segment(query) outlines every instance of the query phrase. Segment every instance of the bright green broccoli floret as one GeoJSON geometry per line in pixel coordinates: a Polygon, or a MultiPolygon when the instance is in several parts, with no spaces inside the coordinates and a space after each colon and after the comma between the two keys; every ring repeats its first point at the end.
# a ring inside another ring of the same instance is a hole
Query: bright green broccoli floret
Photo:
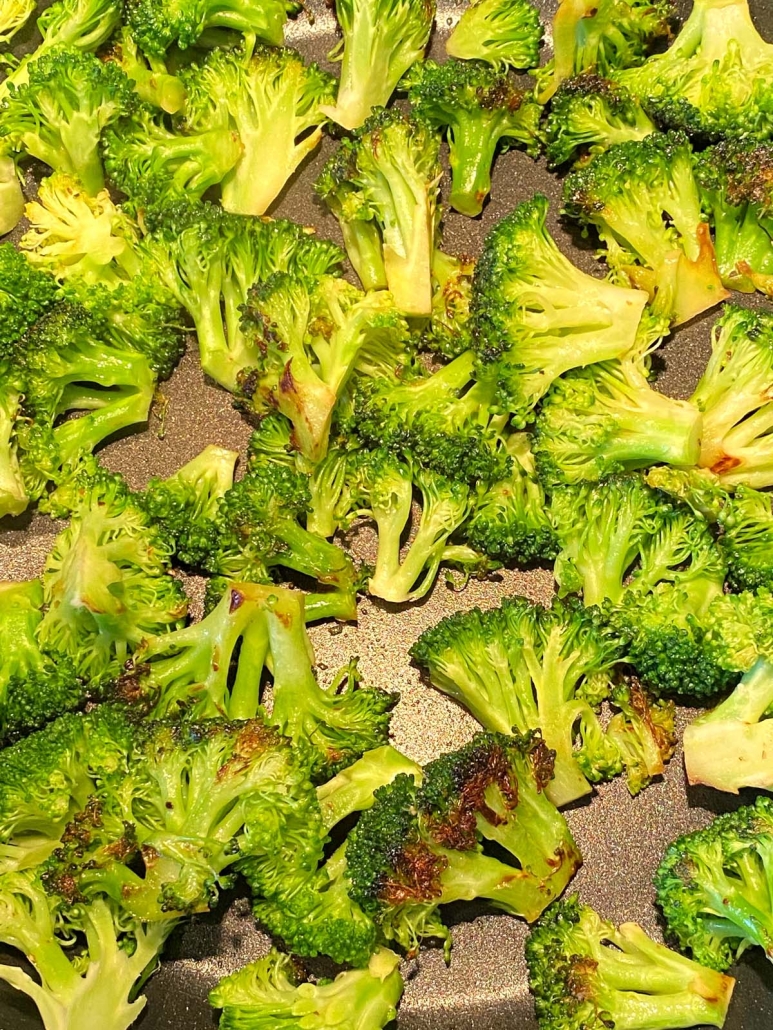
{"type": "Polygon", "coordinates": [[[683,950],[692,952],[694,959],[711,968],[722,971],[734,963],[741,953],[754,946],[762,947],[769,959],[773,958],[773,893],[771,887],[770,865],[773,842],[773,801],[767,797],[758,797],[754,804],[719,816],[703,829],[683,835],[669,846],[655,876],[657,898],[670,932],[683,950]]]}
{"type": "Polygon", "coordinates": [[[132,97],[131,83],[117,65],[71,48],[52,51],[30,65],[27,84],[10,87],[0,114],[0,132],[5,147],[17,153],[25,153],[49,165],[52,169],[76,176],[90,195],[96,195],[105,183],[99,148],[100,138],[105,127],[116,120],[130,108],[132,97]]]}
{"type": "Polygon", "coordinates": [[[0,357],[11,357],[13,344],[53,305],[58,290],[57,283],[51,276],[32,267],[28,260],[11,243],[1,243],[0,248],[0,357]]]}
{"type": "MultiPolygon", "coordinates": [[[[376,109],[386,106],[394,90],[408,69],[423,57],[433,25],[436,8],[435,0],[336,0],[335,8],[342,39],[329,56],[342,62],[340,80],[335,103],[324,108],[325,115],[347,130],[358,129],[376,109]]],[[[376,287],[363,280],[363,284],[370,288],[376,287]]]]}
{"type": "Polygon", "coordinates": [[[359,252],[363,234],[356,224],[360,221],[371,223],[379,229],[386,283],[400,311],[410,316],[430,316],[432,311],[432,265],[436,224],[438,185],[441,172],[439,161],[439,139],[424,118],[406,115],[397,110],[383,110],[374,114],[351,139],[346,139],[323,171],[316,188],[324,200],[330,198],[331,209],[348,223],[358,249],[352,260],[376,272],[373,256],[366,258],[359,252]]]}
{"type": "Polygon", "coordinates": [[[184,84],[178,76],[170,73],[163,59],[157,55],[149,56],[142,53],[128,27],[123,26],[106,58],[118,64],[132,83],[134,90],[142,101],[169,114],[175,114],[181,111],[185,105],[186,95],[184,84]]]}
{"type": "Polygon", "coordinates": [[[648,111],[659,123],[702,136],[729,136],[767,138],[773,131],[770,98],[770,84],[773,71],[773,46],[761,38],[751,19],[747,0],[697,0],[671,47],[663,53],[652,56],[639,68],[616,73],[615,78],[641,100],[648,111]]]}
{"type": "Polygon", "coordinates": [[[550,518],[544,490],[536,475],[530,437],[525,433],[510,433],[505,442],[505,449],[512,462],[510,474],[492,484],[478,483],[473,510],[463,530],[467,541],[477,550],[496,560],[522,565],[543,559],[554,559],[557,553],[557,542],[550,518]]]}
{"type": "Polygon", "coordinates": [[[555,382],[543,403],[536,422],[534,450],[540,479],[547,485],[603,479],[611,474],[643,468],[660,461],[679,466],[694,466],[700,457],[702,416],[693,404],[668,397],[650,387],[645,371],[639,362],[628,360],[595,364],[569,373],[555,382]]]}
{"type": "Polygon", "coordinates": [[[127,23],[139,45],[147,54],[161,57],[173,43],[182,51],[195,45],[207,29],[225,29],[256,37],[278,47],[282,44],[287,14],[296,14],[302,6],[292,0],[258,0],[252,3],[245,0],[128,0],[125,15],[127,23]]]}
{"type": "Polygon", "coordinates": [[[497,152],[519,143],[534,155],[539,149],[538,135],[541,107],[505,72],[498,72],[484,64],[451,59],[440,65],[430,60],[413,66],[404,82],[412,107],[432,125],[446,133],[449,146],[452,181],[449,203],[456,210],[471,217],[479,215],[491,188],[491,171],[497,152]]]}
{"type": "Polygon", "coordinates": [[[769,386],[773,372],[773,315],[764,311],[752,311],[728,304],[714,326],[712,333],[712,353],[706,369],[691,399],[703,415],[702,445],[699,465],[717,474],[723,486],[732,487],[741,484],[757,488],[773,486],[773,437],[769,434],[772,405],[768,398],[769,386]]]}
{"type": "Polygon", "coordinates": [[[195,133],[217,130],[231,132],[241,152],[235,164],[222,178],[221,193],[223,207],[228,211],[245,215],[263,215],[277,198],[287,182],[301,163],[319,144],[325,119],[324,108],[334,98],[335,80],[315,64],[307,65],[295,50],[259,46],[246,53],[221,48],[212,50],[202,65],[192,67],[183,77],[188,93],[185,114],[185,128],[195,133]]]}
{"type": "Polygon", "coordinates": [[[553,98],[545,129],[547,140],[547,158],[551,168],[561,165],[577,156],[595,155],[616,144],[631,140],[642,140],[657,129],[637,101],[619,86],[593,73],[586,73],[563,81],[553,98]]]}
{"type": "Polygon", "coordinates": [[[633,349],[647,297],[643,292],[623,288],[580,271],[561,253],[545,227],[548,205],[546,197],[539,195],[521,204],[487,236],[481,258],[477,262],[473,287],[472,322],[474,336],[485,378],[494,377],[498,384],[499,401],[503,408],[513,413],[516,424],[521,427],[531,416],[531,411],[556,378],[569,369],[621,357],[633,349]]]}
{"type": "Polygon", "coordinates": [[[538,735],[514,736],[479,734],[465,747],[425,766],[421,787],[411,775],[402,775],[376,792],[374,806],[362,815],[347,839],[346,856],[350,896],[378,923],[382,936],[414,951],[423,937],[441,937],[450,948],[450,934],[439,914],[440,905],[479,898],[532,922],[565,887],[578,867],[580,855],[564,820],[543,792],[552,775],[553,755],[538,735]],[[486,851],[493,844],[501,858],[486,851]]]}
{"type": "Polygon", "coordinates": [[[543,35],[543,30],[538,11],[528,0],[472,0],[461,16],[446,43],[446,52],[451,57],[466,60],[483,60],[497,67],[505,66],[523,70],[534,67],[539,63],[539,50],[543,35]]]}
{"type": "Polygon", "coordinates": [[[724,284],[730,289],[751,293],[756,289],[770,296],[773,291],[773,153],[773,144],[742,140],[727,140],[708,148],[697,156],[696,171],[705,209],[714,230],[714,244],[718,267],[724,284]]]}
{"type": "Polygon", "coordinates": [[[653,296],[657,313],[680,325],[728,297],[720,279],[708,224],[703,219],[700,196],[694,173],[694,159],[687,136],[679,132],[651,134],[642,140],[616,144],[594,158],[588,166],[571,173],[564,182],[564,212],[571,217],[595,227],[606,248],[604,255],[610,268],[653,296]]]}
{"type": "MultiPolygon", "coordinates": [[[[618,635],[605,624],[597,608],[585,609],[576,601],[554,601],[549,609],[515,596],[487,613],[476,609],[448,617],[422,635],[410,651],[414,660],[428,671],[432,684],[464,705],[481,724],[492,731],[525,733],[541,728],[546,743],[556,754],[554,777],[546,786],[547,794],[559,807],[591,792],[591,783],[609,779],[623,770],[627,756],[603,730],[597,714],[598,706],[609,696],[614,668],[626,655],[618,635]]],[[[650,737],[653,745],[661,751],[658,735],[645,725],[647,713],[643,704],[636,728],[650,737]]],[[[664,746],[660,766],[671,755],[664,746]]]]}
{"type": "Polygon", "coordinates": [[[526,952],[530,986],[534,999],[539,1030],[603,1030],[611,1026],[633,1030],[658,1030],[667,1026],[673,1030],[701,1026],[723,1027],[735,983],[732,978],[704,967],[652,940],[637,923],[624,923],[618,927],[600,917],[593,909],[580,903],[577,894],[554,904],[527,937],[526,952]]]}
{"type": "Polygon", "coordinates": [[[403,982],[399,969],[400,956],[382,947],[371,958],[366,968],[340,972],[334,980],[323,980],[317,983],[301,982],[291,957],[274,951],[267,956],[222,979],[209,996],[211,1006],[222,1011],[219,1024],[220,1030],[267,1030],[271,1025],[308,1030],[329,1030],[346,1025],[351,1030],[380,1030],[394,1020],[403,989],[403,982]]]}
{"type": "Polygon", "coordinates": [[[553,59],[537,72],[537,97],[544,104],[553,96],[560,82],[585,72],[593,72],[607,78],[617,70],[642,64],[647,54],[658,41],[671,37],[670,23],[674,15],[674,8],[670,0],[561,0],[553,22],[553,59]]]}

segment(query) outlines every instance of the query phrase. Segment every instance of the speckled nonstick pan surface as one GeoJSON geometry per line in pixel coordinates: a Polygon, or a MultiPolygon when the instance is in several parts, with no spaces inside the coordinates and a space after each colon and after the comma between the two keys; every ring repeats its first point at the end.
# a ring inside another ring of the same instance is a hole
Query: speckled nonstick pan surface
{"type": "MultiPolygon", "coordinates": [[[[554,588],[548,571],[506,572],[487,582],[474,582],[458,594],[439,581],[432,595],[420,604],[402,607],[362,600],[358,625],[343,628],[315,627],[311,631],[323,680],[355,653],[366,681],[401,693],[392,724],[395,745],[421,763],[466,741],[476,725],[458,706],[431,688],[411,665],[407,651],[420,632],[454,610],[495,606],[502,597],[516,592],[546,601],[554,588]]],[[[705,825],[714,814],[749,800],[686,787],[680,750],[663,779],[632,800],[622,779],[601,788],[592,798],[565,813],[586,861],[571,888],[614,921],[636,920],[656,936],[661,930],[653,901],[652,876],[667,843],[678,834],[705,825]]],[[[455,937],[451,965],[446,967],[440,949],[424,949],[417,960],[405,965],[406,989],[398,1023],[400,1030],[535,1030],[523,959],[524,922],[481,906],[460,904],[444,911],[455,937]]],[[[148,1006],[136,1025],[138,1030],[212,1030],[217,1022],[207,1003],[207,992],[222,975],[265,953],[270,942],[251,920],[247,899],[237,891],[225,894],[215,912],[187,923],[170,939],[163,964],[147,985],[148,1006]]],[[[114,442],[102,452],[106,464],[125,473],[132,486],[142,487],[152,474],[168,475],[211,442],[245,451],[250,429],[233,409],[228,395],[204,381],[193,344],[163,392],[167,400],[163,437],[156,417],[144,431],[114,442]]],[[[495,167],[492,195],[480,219],[472,220],[450,212],[444,220],[443,245],[450,253],[478,255],[485,233],[520,201],[541,190],[552,200],[551,229],[560,245],[585,271],[600,271],[589,246],[557,222],[560,180],[520,151],[500,155],[495,167]]],[[[37,575],[59,525],[46,517],[28,514],[0,528],[0,579],[23,579],[37,575]]],[[[712,314],[682,328],[663,349],[658,388],[678,396],[689,395],[709,354],[712,314]]],[[[773,969],[757,951],[734,970],[739,981],[726,1030],[773,1030],[773,969]]],[[[336,222],[315,199],[312,184],[335,143],[326,138],[319,152],[302,167],[272,212],[316,227],[321,235],[342,243],[336,222]]],[[[309,11],[289,27],[287,43],[323,65],[335,38],[335,20],[322,0],[312,0],[309,11]]],[[[20,995],[0,982],[0,1030],[40,1030],[35,1009],[20,995]]],[[[443,42],[464,4],[441,1],[431,55],[443,60],[443,42]]],[[[752,0],[752,12],[765,37],[773,40],[773,9],[769,3],[752,0]]],[[[365,558],[372,549],[372,536],[364,530],[350,534],[348,545],[365,558]]],[[[200,613],[201,582],[189,581],[194,617],[200,613]]],[[[544,20],[549,24],[555,9],[553,0],[542,0],[544,20]]],[[[735,297],[743,303],[764,303],[755,298],[735,297]]],[[[312,964],[314,972],[325,973],[324,965],[312,964]]]]}

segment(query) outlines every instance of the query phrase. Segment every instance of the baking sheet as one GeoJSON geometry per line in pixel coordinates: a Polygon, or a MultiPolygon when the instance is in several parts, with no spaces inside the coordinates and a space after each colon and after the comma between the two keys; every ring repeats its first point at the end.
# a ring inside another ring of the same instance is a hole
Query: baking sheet
{"type": "MultiPolygon", "coordinates": [[[[506,572],[485,583],[473,582],[458,594],[439,582],[431,596],[413,607],[361,600],[359,625],[342,628],[319,625],[311,630],[323,681],[356,653],[365,681],[401,693],[392,723],[395,746],[422,763],[468,740],[477,724],[451,701],[428,686],[410,664],[407,651],[419,633],[455,609],[493,606],[512,592],[547,601],[554,587],[549,571],[527,573],[506,572]]],[[[712,815],[746,801],[700,789],[686,789],[680,752],[676,752],[665,777],[632,800],[622,779],[601,787],[593,798],[565,813],[586,861],[571,888],[614,921],[635,920],[655,936],[661,934],[650,881],[666,845],[678,834],[705,825],[712,815]]],[[[455,931],[451,967],[445,967],[441,950],[427,948],[404,969],[407,984],[398,1022],[399,1030],[534,1030],[522,948],[527,929],[523,922],[480,906],[462,904],[445,909],[445,918],[455,931]]],[[[170,939],[163,964],[147,986],[148,1006],[136,1025],[139,1030],[212,1030],[217,1020],[207,1004],[207,992],[222,975],[266,953],[270,940],[254,926],[246,898],[235,891],[224,895],[216,911],[187,923],[170,939]]],[[[147,431],[114,442],[102,452],[106,464],[123,472],[133,487],[143,487],[150,475],[169,475],[211,442],[245,451],[250,429],[231,406],[230,396],[204,381],[193,346],[163,390],[167,402],[164,423],[154,416],[147,431]]],[[[588,243],[559,224],[560,181],[518,150],[498,157],[491,198],[479,220],[448,213],[443,228],[444,250],[477,255],[486,232],[521,200],[540,190],[551,199],[551,229],[560,245],[585,271],[600,272],[588,243]]],[[[30,513],[0,527],[0,579],[24,579],[37,575],[60,524],[30,513]]],[[[773,1025],[773,970],[757,950],[737,967],[738,988],[726,1026],[730,1030],[769,1030],[773,1025]]],[[[688,396],[707,361],[712,314],[681,329],[660,352],[665,363],[657,386],[677,396],[688,396]]],[[[315,225],[321,235],[342,243],[336,220],[315,200],[312,185],[335,143],[327,137],[317,154],[300,170],[271,213],[315,225]]],[[[335,38],[335,20],[323,0],[311,0],[308,12],[289,26],[287,42],[323,65],[335,38]]],[[[0,1030],[39,1030],[41,1024],[32,1004],[0,982],[0,1030]]],[[[444,60],[442,40],[455,23],[464,3],[441,3],[430,55],[444,60]]],[[[752,0],[752,12],[765,37],[773,40],[773,7],[752,0]]],[[[349,545],[364,558],[371,552],[373,536],[366,530],[350,534],[349,545]]],[[[200,610],[202,583],[188,580],[194,615],[200,610]]],[[[540,5],[548,25],[556,7],[550,0],[540,5]]],[[[760,298],[735,297],[742,304],[762,304],[760,298]]],[[[313,972],[326,972],[324,964],[308,963],[313,972]]]]}

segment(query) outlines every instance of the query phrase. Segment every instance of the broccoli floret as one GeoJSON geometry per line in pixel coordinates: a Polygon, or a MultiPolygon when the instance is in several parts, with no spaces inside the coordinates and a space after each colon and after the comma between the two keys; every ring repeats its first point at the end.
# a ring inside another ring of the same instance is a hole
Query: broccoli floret
{"type": "Polygon", "coordinates": [[[451,361],[472,347],[472,340],[469,322],[473,275],[475,264],[469,257],[456,257],[435,249],[432,263],[433,290],[432,311],[429,324],[422,335],[422,348],[451,361]]]}
{"type": "Polygon", "coordinates": [[[446,42],[446,52],[451,57],[466,60],[483,60],[497,67],[505,66],[523,70],[534,67],[539,63],[539,50],[543,35],[543,30],[538,11],[528,0],[473,0],[464,11],[446,42]]]}
{"type": "Polygon", "coordinates": [[[555,382],[543,403],[536,422],[534,441],[535,458],[540,479],[547,485],[604,479],[611,474],[644,468],[656,462],[665,462],[678,466],[694,466],[700,457],[702,416],[693,404],[663,395],[649,385],[645,371],[639,362],[626,360],[595,364],[569,373],[555,382]]]}
{"type": "MultiPolygon", "coordinates": [[[[362,233],[356,222],[372,222],[380,231],[385,280],[399,310],[410,316],[430,316],[432,312],[432,264],[437,211],[438,183],[441,173],[439,161],[439,138],[424,119],[395,110],[380,110],[368,119],[352,139],[343,140],[338,151],[323,171],[317,187],[323,198],[331,200],[330,206],[335,214],[341,209],[360,250],[362,233]]],[[[352,263],[373,267],[373,258],[363,261],[356,252],[352,263]]]]}
{"type": "Polygon", "coordinates": [[[36,7],[36,0],[3,0],[0,10],[0,43],[8,43],[23,27],[36,7]]]}
{"type": "Polygon", "coordinates": [[[482,254],[477,263],[473,286],[472,327],[484,375],[497,378],[500,406],[514,414],[514,422],[520,427],[531,418],[531,411],[556,378],[571,368],[621,357],[633,349],[647,296],[644,292],[623,288],[580,271],[560,252],[545,226],[549,201],[538,194],[532,200],[521,203],[512,214],[503,219],[486,238],[482,254]]]}
{"type": "Polygon", "coordinates": [[[4,657],[0,671],[0,738],[4,739],[41,726],[50,720],[80,705],[88,695],[87,689],[76,675],[73,663],[66,655],[48,655],[41,651],[36,638],[37,629],[43,617],[43,589],[39,579],[20,583],[0,583],[0,653],[4,657]]]}
{"type": "Polygon", "coordinates": [[[546,103],[564,80],[588,71],[607,78],[618,69],[625,69],[642,64],[647,54],[658,41],[670,38],[675,6],[668,0],[561,0],[552,27],[554,58],[536,73],[537,82],[536,93],[540,103],[546,103]]]}
{"type": "Polygon", "coordinates": [[[525,565],[544,559],[554,559],[557,554],[557,541],[549,515],[545,493],[536,475],[530,436],[525,433],[512,433],[506,438],[505,449],[512,462],[511,470],[508,476],[490,485],[483,483],[478,484],[472,512],[463,529],[467,541],[477,550],[498,561],[525,565]]]}
{"type": "Polygon", "coordinates": [[[145,199],[157,202],[160,196],[198,200],[212,187],[220,184],[241,158],[244,149],[237,134],[227,125],[207,128],[182,135],[169,129],[163,117],[149,107],[143,105],[129,118],[122,119],[106,131],[103,146],[105,168],[108,176],[117,187],[131,198],[134,206],[141,205],[145,199]]]}
{"type": "Polygon", "coordinates": [[[233,485],[235,464],[239,453],[214,445],[210,445],[166,480],[156,477],[150,480],[142,497],[142,503],[151,520],[161,527],[165,539],[173,541],[175,557],[184,564],[195,568],[201,566],[207,555],[214,547],[218,531],[215,524],[220,500],[233,485]]]}
{"type": "Polygon", "coordinates": [[[693,511],[711,524],[716,524],[721,510],[730,496],[721,486],[717,477],[706,469],[677,469],[666,466],[657,466],[650,469],[645,476],[648,485],[660,490],[688,506],[693,511]]]}
{"type": "Polygon", "coordinates": [[[586,72],[561,83],[553,99],[545,128],[547,143],[546,153],[549,165],[554,168],[578,156],[595,155],[618,143],[643,139],[657,129],[638,102],[626,90],[595,74],[586,72]]]}
{"type": "Polygon", "coordinates": [[[618,710],[612,717],[607,728],[607,734],[618,747],[625,767],[627,783],[631,795],[635,796],[656,777],[664,774],[666,764],[672,757],[676,746],[675,707],[671,700],[651,700],[639,684],[633,683],[614,686],[611,696],[612,703],[618,710]]]}
{"type": "Polygon", "coordinates": [[[655,876],[657,898],[670,932],[684,951],[691,951],[695,960],[712,969],[724,971],[749,947],[761,946],[769,959],[773,954],[773,902],[769,867],[773,832],[773,800],[759,796],[753,804],[719,816],[703,829],[681,836],[669,846],[655,876]]]}
{"type": "Polygon", "coordinates": [[[534,997],[537,1020],[541,1030],[602,1030],[610,1026],[639,1030],[656,1030],[661,1027],[684,1028],[699,1026],[723,1027],[735,983],[734,979],[702,966],[652,940],[637,923],[625,923],[617,927],[573,896],[554,904],[527,937],[526,952],[530,987],[534,997]]]}
{"type": "MultiPolygon", "coordinates": [[[[436,0],[336,0],[335,9],[342,37],[340,42],[329,55],[331,60],[342,60],[341,71],[336,100],[324,108],[322,113],[347,130],[357,129],[378,109],[386,105],[399,82],[411,66],[422,59],[428,43],[436,11],[436,0]]],[[[369,284],[362,281],[367,288],[376,288],[375,284],[369,284]]]]}
{"type": "Polygon", "coordinates": [[[493,482],[506,476],[512,461],[499,445],[502,419],[494,412],[492,405],[492,383],[474,380],[475,354],[468,350],[452,362],[431,374],[414,369],[399,380],[392,376],[371,380],[363,380],[356,384],[351,412],[341,416],[342,426],[373,447],[383,446],[424,467],[460,480],[493,482]]]}
{"type": "Polygon", "coordinates": [[[94,196],[104,187],[104,176],[99,149],[100,138],[105,127],[125,113],[131,107],[132,93],[130,81],[115,63],[101,61],[74,48],[53,51],[37,59],[30,67],[27,84],[10,87],[2,106],[0,131],[5,147],[16,153],[25,153],[42,161],[56,171],[66,172],[79,179],[87,193],[94,196]]]}
{"type": "Polygon", "coordinates": [[[728,140],[709,148],[696,157],[696,171],[705,210],[714,229],[714,244],[718,267],[724,284],[731,289],[751,294],[756,289],[770,296],[773,289],[773,145],[751,141],[728,140]]]}
{"type": "Polygon", "coordinates": [[[685,767],[690,784],[703,784],[719,790],[737,794],[741,788],[751,787],[769,791],[773,785],[773,724],[769,718],[773,704],[773,664],[761,657],[739,682],[731,695],[712,711],[702,714],[687,726],[684,735],[685,767]]]}
{"type": "Polygon", "coordinates": [[[279,1021],[289,1029],[302,1026],[310,1030],[326,1030],[345,1018],[353,1030],[380,1030],[394,1019],[403,990],[403,982],[399,969],[399,955],[381,947],[371,958],[366,968],[340,972],[334,980],[324,980],[317,983],[302,982],[291,957],[274,951],[267,956],[222,979],[209,996],[210,1004],[217,1009],[222,1009],[219,1025],[220,1030],[256,1030],[279,1021]]]}
{"type": "Polygon", "coordinates": [[[176,924],[173,918],[147,925],[130,918],[121,906],[101,898],[64,913],[58,901],[49,897],[34,870],[0,875],[0,940],[18,952],[31,964],[38,978],[33,977],[19,965],[3,964],[0,968],[0,979],[34,1001],[46,1030],[87,1025],[99,1026],[101,1030],[128,1030],[145,1007],[145,998],[136,994],[154,968],[166,940],[176,924]],[[83,950],[72,951],[75,937],[84,941],[83,950]]]}
{"type": "Polygon", "coordinates": [[[187,598],[179,581],[168,574],[172,546],[150,521],[138,498],[133,495],[120,475],[106,471],[91,460],[47,499],[46,508],[55,516],[71,514],[70,523],[57,538],[45,564],[42,578],[46,611],[38,629],[38,640],[44,648],[70,656],[78,674],[95,684],[118,673],[129,656],[146,636],[180,627],[187,611],[187,598]]]}
{"type": "Polygon", "coordinates": [[[13,356],[13,346],[30,326],[34,324],[54,304],[58,288],[54,278],[33,268],[24,256],[11,243],[1,243],[0,248],[0,358],[13,356]]]}
{"type": "Polygon", "coordinates": [[[748,591],[738,594],[721,594],[713,600],[708,610],[706,620],[706,639],[712,655],[720,666],[735,673],[734,681],[751,668],[760,655],[773,660],[773,638],[770,619],[773,614],[773,596],[770,591],[760,588],[755,592],[748,591]]]}
{"type": "Polygon", "coordinates": [[[702,443],[699,464],[715,473],[724,487],[732,487],[741,484],[756,488],[773,486],[773,463],[770,449],[773,438],[768,434],[771,405],[767,397],[773,369],[773,315],[764,311],[757,312],[728,305],[712,329],[712,353],[706,369],[691,399],[703,415],[702,443]]]}
{"type": "Polygon", "coordinates": [[[182,110],[186,101],[186,91],[181,79],[176,75],[170,73],[162,58],[143,54],[128,28],[124,25],[106,58],[118,64],[133,84],[134,90],[142,101],[170,114],[176,114],[182,110]]]}
{"type": "Polygon", "coordinates": [[[246,0],[143,0],[128,0],[125,13],[126,21],[138,44],[149,55],[161,57],[173,43],[182,51],[195,45],[207,29],[226,29],[261,39],[275,46],[282,46],[287,15],[296,14],[302,6],[294,0],[261,0],[253,3],[246,0]]]}
{"type": "Polygon", "coordinates": [[[603,256],[612,270],[654,297],[655,311],[680,325],[728,297],[719,276],[708,223],[703,220],[700,196],[694,173],[694,160],[688,139],[682,132],[653,133],[642,140],[621,143],[596,156],[587,167],[572,172],[564,182],[564,213],[586,225],[594,225],[606,248],[603,256]]]}
{"type": "Polygon", "coordinates": [[[585,609],[574,600],[563,602],[556,599],[548,610],[519,596],[503,602],[501,608],[483,612],[478,609],[452,615],[424,633],[411,649],[412,658],[428,671],[433,685],[465,706],[485,728],[501,733],[527,733],[540,727],[547,745],[556,753],[554,776],[545,788],[553,803],[562,806],[591,792],[591,783],[611,778],[622,770],[623,762],[615,742],[603,733],[596,709],[609,694],[613,669],[625,656],[620,640],[605,624],[596,608],[585,609]]]}
{"type": "Polygon", "coordinates": [[[512,736],[479,733],[470,744],[427,765],[420,788],[412,776],[402,775],[376,792],[374,806],[362,815],[347,839],[346,856],[350,895],[378,924],[383,936],[414,952],[423,937],[440,937],[450,949],[450,934],[440,918],[439,907],[452,902],[479,898],[532,922],[565,887],[580,864],[580,855],[565,822],[543,792],[552,774],[552,754],[538,735],[512,736]],[[485,853],[490,842],[507,860],[485,853]]]}
{"type": "Polygon", "coordinates": [[[252,290],[244,314],[244,335],[257,356],[256,367],[243,375],[242,386],[256,412],[264,414],[278,409],[292,424],[292,443],[310,462],[319,462],[326,454],[334,408],[355,373],[386,374],[410,360],[410,330],[387,291],[374,291],[364,294],[342,279],[326,276],[315,279],[307,275],[278,273],[252,290]]]}
{"type": "Polygon", "coordinates": [[[242,307],[247,302],[250,287],[279,271],[303,271],[310,275],[321,275],[336,271],[342,259],[342,252],[332,244],[315,239],[309,231],[287,220],[266,221],[230,215],[213,204],[164,203],[160,208],[147,209],[145,216],[152,230],[140,244],[162,284],[190,314],[196,330],[203,371],[225,388],[240,393],[239,377],[259,362],[259,353],[245,340],[242,328],[242,307]]]}
{"type": "Polygon", "coordinates": [[[653,118],[660,123],[702,136],[729,136],[765,138],[773,133],[773,122],[768,98],[770,78],[773,71],[773,46],[761,38],[751,19],[747,0],[697,0],[671,47],[663,53],[652,56],[639,68],[618,72],[615,78],[640,99],[653,118]]]}
{"type": "Polygon", "coordinates": [[[445,131],[449,145],[452,180],[449,202],[452,208],[472,218],[480,214],[491,189],[491,171],[497,152],[519,143],[533,156],[539,149],[538,133],[542,108],[505,72],[499,72],[484,64],[451,59],[440,65],[430,60],[413,66],[404,82],[411,104],[418,114],[438,129],[445,131]]]}

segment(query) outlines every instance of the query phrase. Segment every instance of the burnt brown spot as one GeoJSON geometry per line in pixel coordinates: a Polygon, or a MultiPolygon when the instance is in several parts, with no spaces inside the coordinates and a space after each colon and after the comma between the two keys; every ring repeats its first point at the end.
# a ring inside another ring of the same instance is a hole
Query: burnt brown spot
{"type": "Polygon", "coordinates": [[[571,970],[567,979],[567,984],[571,996],[579,1001],[585,1002],[593,999],[594,995],[592,984],[599,964],[593,959],[587,956],[571,956],[571,970]]]}
{"type": "Polygon", "coordinates": [[[713,464],[710,471],[718,475],[722,475],[732,470],[741,464],[740,459],[727,455],[723,455],[719,460],[713,464]]]}
{"type": "Polygon", "coordinates": [[[441,819],[433,819],[429,821],[430,832],[434,839],[443,846],[457,850],[470,850],[477,846],[477,816],[481,816],[493,826],[501,825],[507,818],[493,810],[485,799],[485,794],[490,785],[496,785],[507,809],[512,810],[517,806],[518,800],[517,782],[512,777],[508,757],[501,747],[496,746],[488,750],[481,749],[475,753],[465,773],[465,780],[460,789],[454,807],[441,819]]]}
{"type": "Polygon", "coordinates": [[[423,842],[419,841],[404,848],[395,861],[393,868],[393,875],[384,881],[379,892],[379,897],[389,905],[397,905],[410,901],[435,900],[443,895],[439,877],[447,867],[449,861],[443,856],[435,855],[423,842]]]}
{"type": "Polygon", "coordinates": [[[229,613],[233,613],[239,609],[245,600],[243,593],[238,590],[232,588],[230,594],[229,613]]]}

